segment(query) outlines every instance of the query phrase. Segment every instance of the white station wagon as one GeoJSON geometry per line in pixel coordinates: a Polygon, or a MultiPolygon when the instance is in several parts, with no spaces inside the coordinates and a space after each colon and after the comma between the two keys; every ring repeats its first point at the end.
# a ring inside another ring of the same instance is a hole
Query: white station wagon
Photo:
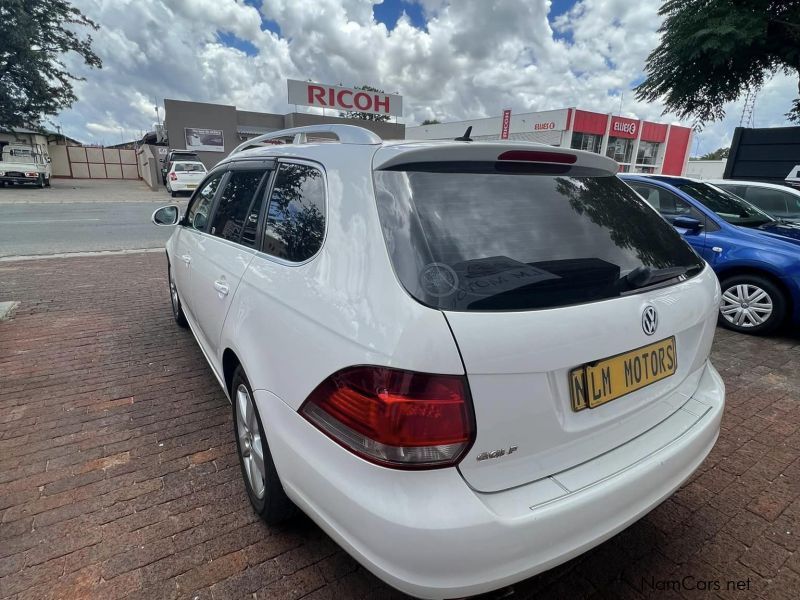
{"type": "Polygon", "coordinates": [[[406,593],[426,598],[461,597],[502,587],[562,563],[619,532],[669,496],[702,462],[717,439],[724,402],[724,385],[709,359],[721,293],[714,273],[661,217],[616,176],[618,164],[600,155],[519,142],[385,141],[361,128],[334,125],[285,130],[247,141],[207,174],[182,216],[174,205],[154,212],[154,223],[177,226],[167,245],[172,308],[176,322],[189,325],[231,403],[244,482],[253,507],[269,523],[290,517],[298,507],[373,574],[406,593]]]}

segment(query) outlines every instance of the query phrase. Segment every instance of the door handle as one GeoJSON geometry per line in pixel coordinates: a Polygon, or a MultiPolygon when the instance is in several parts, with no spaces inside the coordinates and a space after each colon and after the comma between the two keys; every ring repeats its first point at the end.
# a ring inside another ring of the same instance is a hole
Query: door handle
{"type": "Polygon", "coordinates": [[[227,283],[223,280],[218,280],[214,282],[214,287],[217,292],[224,296],[229,293],[229,287],[227,283]]]}
{"type": "Polygon", "coordinates": [[[180,257],[182,261],[186,263],[188,265],[191,261],[191,256],[187,254],[185,254],[180,257]]]}

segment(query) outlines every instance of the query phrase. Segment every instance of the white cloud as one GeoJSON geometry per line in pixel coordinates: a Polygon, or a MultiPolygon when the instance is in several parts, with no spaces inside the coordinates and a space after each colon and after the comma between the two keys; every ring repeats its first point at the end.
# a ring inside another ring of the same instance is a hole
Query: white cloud
{"type": "MultiPolygon", "coordinates": [[[[350,85],[366,83],[404,94],[405,122],[413,125],[426,118],[459,119],[499,114],[504,107],[516,112],[573,106],[602,111],[618,111],[622,94],[622,113],[643,118],[676,121],[672,116],[661,117],[662,106],[637,102],[631,89],[641,80],[645,58],[658,41],[658,0],[583,0],[551,23],[548,19],[550,0],[458,0],[420,0],[428,25],[419,30],[404,16],[391,31],[373,19],[372,6],[380,0],[266,0],[262,7],[263,17],[280,25],[281,37],[262,29],[259,11],[239,0],[78,0],[74,3],[102,26],[95,36],[95,49],[105,62],[102,71],[87,71],[75,62],[69,63],[88,80],[78,85],[79,103],[58,118],[69,135],[88,141],[116,141],[119,129],[132,132],[150,128],[155,118],[153,101],[165,97],[234,104],[244,110],[288,112],[285,78],[299,78],[350,85]],[[229,32],[257,48],[256,57],[220,43],[218,32],[229,32]]],[[[756,125],[781,125],[797,88],[792,79],[781,75],[768,82],[756,101],[756,125]]],[[[728,143],[741,111],[740,102],[732,104],[724,121],[708,125],[699,137],[702,152],[728,143]]]]}

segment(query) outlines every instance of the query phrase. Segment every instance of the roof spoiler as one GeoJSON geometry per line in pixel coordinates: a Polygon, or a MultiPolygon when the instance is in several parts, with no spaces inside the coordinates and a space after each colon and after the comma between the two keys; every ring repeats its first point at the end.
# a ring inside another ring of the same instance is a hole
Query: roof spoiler
{"type": "Polygon", "coordinates": [[[232,155],[248,149],[277,144],[303,144],[321,140],[345,144],[378,145],[382,143],[382,139],[376,134],[368,129],[351,125],[330,124],[298,127],[280,130],[258,136],[246,141],[235,148],[231,153],[232,155]],[[337,139],[330,139],[331,135],[337,139]],[[315,135],[320,137],[313,139],[315,135]]]}

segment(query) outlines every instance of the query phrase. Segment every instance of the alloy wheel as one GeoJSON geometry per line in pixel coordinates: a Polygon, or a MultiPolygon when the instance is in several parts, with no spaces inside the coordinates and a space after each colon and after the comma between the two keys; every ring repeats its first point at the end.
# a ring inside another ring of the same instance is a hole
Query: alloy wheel
{"type": "Polygon", "coordinates": [[[244,384],[240,384],[236,391],[236,397],[237,409],[236,413],[238,441],[245,471],[249,485],[254,495],[259,499],[263,498],[265,493],[265,483],[266,475],[264,461],[264,452],[260,430],[250,392],[244,384]]]}
{"type": "Polygon", "coordinates": [[[736,327],[745,328],[756,327],[763,324],[772,316],[774,308],[773,301],[768,292],[756,285],[741,283],[728,288],[723,292],[720,308],[720,312],[723,318],[736,327]]]}

